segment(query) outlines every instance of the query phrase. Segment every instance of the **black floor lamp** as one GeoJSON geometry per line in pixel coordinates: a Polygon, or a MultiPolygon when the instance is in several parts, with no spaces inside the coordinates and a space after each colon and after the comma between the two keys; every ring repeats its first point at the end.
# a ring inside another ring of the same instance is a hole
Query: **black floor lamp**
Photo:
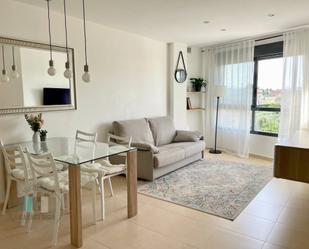
{"type": "Polygon", "coordinates": [[[220,97],[224,97],[225,93],[225,87],[222,85],[216,85],[218,86],[214,86],[214,95],[212,96],[216,96],[217,100],[216,115],[215,133],[215,145],[214,149],[210,149],[209,152],[209,153],[214,154],[219,154],[223,153],[219,150],[217,150],[217,131],[218,119],[219,103],[220,97]]]}

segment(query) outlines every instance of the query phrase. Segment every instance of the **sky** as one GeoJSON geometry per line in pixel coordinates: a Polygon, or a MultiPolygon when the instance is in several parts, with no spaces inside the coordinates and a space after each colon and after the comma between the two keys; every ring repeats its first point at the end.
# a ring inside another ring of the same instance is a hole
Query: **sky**
{"type": "Polygon", "coordinates": [[[258,70],[258,88],[263,88],[261,89],[270,88],[276,90],[276,89],[280,89],[282,88],[283,76],[283,59],[282,57],[280,58],[276,58],[261,60],[259,61],[258,70]]]}

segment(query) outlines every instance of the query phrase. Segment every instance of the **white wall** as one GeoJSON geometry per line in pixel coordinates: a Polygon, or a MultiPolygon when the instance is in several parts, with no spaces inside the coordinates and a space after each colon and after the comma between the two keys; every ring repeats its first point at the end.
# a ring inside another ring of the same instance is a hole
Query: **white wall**
{"type": "Polygon", "coordinates": [[[269,158],[274,158],[274,146],[277,142],[277,137],[264,136],[260,135],[250,134],[249,149],[249,153],[252,154],[261,156],[269,158]]]}
{"type": "MultiPolygon", "coordinates": [[[[180,51],[182,51],[186,68],[187,66],[187,45],[182,43],[171,43],[168,45],[169,61],[169,87],[170,93],[169,91],[170,100],[169,98],[170,109],[169,111],[174,121],[176,129],[183,130],[188,129],[187,121],[186,106],[186,85],[187,87],[186,81],[182,83],[178,83],[174,78],[174,74],[177,63],[178,56],[180,51]]],[[[180,68],[183,68],[182,62],[180,58],[179,64],[180,68]]]]}
{"type": "MultiPolygon", "coordinates": [[[[87,131],[98,131],[100,141],[104,139],[107,131],[110,127],[110,123],[114,120],[120,120],[145,117],[167,115],[167,44],[143,37],[109,28],[93,23],[88,23],[89,63],[92,80],[90,84],[83,83],[81,79],[84,61],[83,54],[82,21],[75,18],[69,18],[68,22],[70,47],[74,47],[75,55],[77,86],[77,111],[51,112],[43,114],[49,136],[74,136],[76,128],[87,131]]],[[[6,0],[2,0],[0,11],[0,27],[1,35],[15,38],[47,43],[48,39],[47,22],[47,15],[46,10],[6,0]]],[[[6,143],[14,142],[31,139],[32,134],[22,115],[12,115],[8,116],[0,116],[0,138],[6,143]]],[[[52,13],[52,23],[53,43],[64,46],[64,38],[63,15],[52,13]]],[[[57,73],[63,73],[65,66],[57,65],[57,73]]],[[[3,199],[3,186],[0,186],[0,203],[3,199]]],[[[0,184],[3,184],[3,176],[0,175],[0,184]]]]}
{"type": "Polygon", "coordinates": [[[202,51],[200,47],[191,47],[191,52],[187,54],[188,64],[188,79],[187,84],[188,90],[192,90],[191,87],[190,78],[197,78],[202,77],[202,51]]]}
{"type": "MultiPolygon", "coordinates": [[[[187,89],[188,91],[192,91],[192,85],[190,82],[190,78],[198,78],[203,76],[201,75],[202,69],[202,52],[200,47],[191,47],[191,52],[187,55],[188,61],[188,74],[187,89]]],[[[205,115],[204,111],[187,111],[187,118],[188,126],[190,130],[195,130],[200,131],[203,135],[204,133],[204,125],[205,121],[204,119],[205,115]]],[[[196,107],[204,107],[205,105],[205,94],[192,92],[188,92],[187,95],[190,99],[193,108],[196,107]]]]}

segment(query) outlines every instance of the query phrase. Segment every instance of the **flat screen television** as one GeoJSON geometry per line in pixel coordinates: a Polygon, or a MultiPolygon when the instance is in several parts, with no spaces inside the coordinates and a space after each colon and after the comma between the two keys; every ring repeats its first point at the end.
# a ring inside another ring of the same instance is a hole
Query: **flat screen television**
{"type": "Polygon", "coordinates": [[[71,96],[70,89],[66,88],[43,88],[43,104],[46,105],[67,105],[71,104],[71,96]]]}

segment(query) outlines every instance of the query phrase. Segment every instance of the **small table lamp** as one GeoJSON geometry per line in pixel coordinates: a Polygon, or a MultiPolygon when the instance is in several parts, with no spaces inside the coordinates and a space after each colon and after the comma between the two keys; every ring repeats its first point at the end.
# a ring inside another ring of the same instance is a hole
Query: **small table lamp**
{"type": "Polygon", "coordinates": [[[224,97],[226,90],[225,86],[221,85],[217,85],[215,86],[214,87],[214,92],[213,96],[216,96],[217,98],[216,118],[215,133],[215,145],[214,149],[209,150],[209,153],[214,154],[219,154],[223,153],[219,150],[217,150],[217,131],[218,119],[219,103],[220,97],[224,97]]]}

